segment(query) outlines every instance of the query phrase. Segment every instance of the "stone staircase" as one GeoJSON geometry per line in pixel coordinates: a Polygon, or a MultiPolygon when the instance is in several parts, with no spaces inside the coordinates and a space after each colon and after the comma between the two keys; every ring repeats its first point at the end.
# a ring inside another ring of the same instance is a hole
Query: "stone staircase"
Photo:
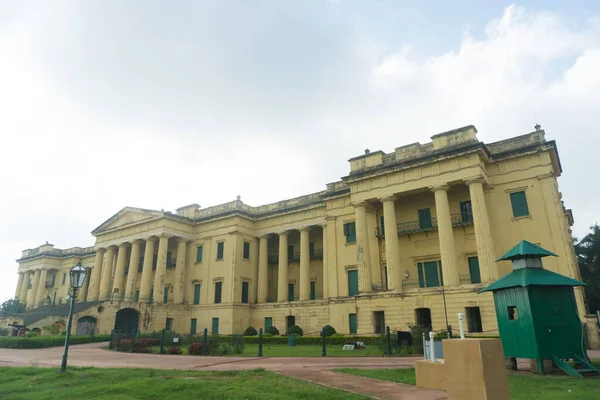
{"type": "MultiPolygon", "coordinates": [[[[62,316],[67,317],[69,313],[70,304],[62,304],[58,305],[50,305],[41,307],[27,312],[20,315],[23,317],[23,324],[28,326],[40,320],[50,316],[62,316]]],[[[103,302],[96,301],[94,302],[75,303],[74,313],[77,313],[102,303],[103,302]]]]}

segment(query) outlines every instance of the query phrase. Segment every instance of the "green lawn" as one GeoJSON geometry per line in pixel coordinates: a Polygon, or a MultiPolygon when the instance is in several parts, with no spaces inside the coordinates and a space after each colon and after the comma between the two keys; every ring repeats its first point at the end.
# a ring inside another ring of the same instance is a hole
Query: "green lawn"
{"type": "MultiPolygon", "coordinates": [[[[600,379],[588,378],[574,378],[562,376],[525,376],[510,373],[509,376],[509,387],[512,400],[563,400],[567,399],[580,400],[600,400],[600,379]]],[[[335,370],[335,371],[377,379],[390,381],[412,385],[416,384],[414,368],[402,369],[364,369],[344,368],[335,370]]]]}
{"type": "Polygon", "coordinates": [[[367,399],[367,397],[357,395],[304,382],[262,370],[218,372],[205,372],[139,369],[115,369],[71,368],[63,375],[57,369],[28,367],[24,368],[10,367],[0,367],[0,398],[7,399],[39,400],[46,399],[105,399],[109,400],[150,399],[201,399],[205,400],[238,399],[256,400],[295,399],[329,399],[333,400],[356,399],[367,399]]]}

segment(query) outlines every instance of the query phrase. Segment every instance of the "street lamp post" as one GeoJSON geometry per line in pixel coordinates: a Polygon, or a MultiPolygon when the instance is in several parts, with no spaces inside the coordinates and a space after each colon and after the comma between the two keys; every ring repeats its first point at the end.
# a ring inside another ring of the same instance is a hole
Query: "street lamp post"
{"type": "Polygon", "coordinates": [[[70,309],[68,317],[68,321],[67,325],[65,343],[64,353],[62,359],[61,368],[61,372],[64,372],[66,370],[71,328],[73,315],[78,288],[79,289],[82,287],[85,280],[87,274],[87,270],[81,265],[81,260],[69,271],[70,277],[71,294],[70,305],[70,309]]]}

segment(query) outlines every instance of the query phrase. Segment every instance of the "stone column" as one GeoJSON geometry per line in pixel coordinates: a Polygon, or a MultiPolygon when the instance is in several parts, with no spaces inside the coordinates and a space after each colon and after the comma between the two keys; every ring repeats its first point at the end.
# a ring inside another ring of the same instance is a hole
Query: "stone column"
{"type": "Polygon", "coordinates": [[[476,242],[480,271],[482,283],[496,281],[499,277],[499,272],[497,266],[491,229],[484,195],[483,186],[484,181],[481,177],[465,182],[469,187],[471,201],[476,242]]]}
{"type": "Polygon", "coordinates": [[[188,240],[183,238],[178,238],[177,243],[177,251],[176,266],[174,284],[174,302],[177,304],[182,304],[184,300],[184,277],[186,261],[187,246],[188,240]]]}
{"type": "MultiPolygon", "coordinates": [[[[338,297],[338,280],[337,257],[337,240],[336,217],[330,216],[326,217],[327,225],[327,244],[326,248],[327,252],[327,263],[328,269],[327,274],[330,279],[328,279],[328,295],[333,298],[338,297]]],[[[324,249],[324,255],[325,253],[325,247],[324,249]]]]}
{"type": "Polygon", "coordinates": [[[23,272],[19,272],[18,275],[18,280],[16,288],[14,297],[20,300],[21,300],[20,296],[22,287],[24,280],[24,274],[23,272]]]}
{"type": "Polygon", "coordinates": [[[125,301],[135,301],[135,283],[137,275],[140,258],[141,240],[133,240],[131,250],[129,261],[129,268],[126,280],[124,285],[125,287],[125,291],[123,299],[125,301]]]}
{"type": "Polygon", "coordinates": [[[152,276],[153,260],[154,250],[156,238],[151,237],[146,239],[144,258],[141,280],[139,298],[139,302],[149,302],[150,298],[150,293],[152,276]]]}
{"type": "Polygon", "coordinates": [[[87,295],[89,301],[97,301],[99,297],[100,281],[101,281],[102,267],[103,258],[105,251],[102,247],[96,250],[94,267],[91,272],[88,293],[88,297],[87,295]]]}
{"type": "Polygon", "coordinates": [[[23,282],[21,286],[21,291],[19,295],[19,299],[21,303],[22,304],[27,304],[27,296],[29,288],[29,282],[31,278],[31,272],[27,270],[24,274],[23,282]]]}
{"type": "Polygon", "coordinates": [[[402,291],[402,275],[400,261],[398,234],[397,228],[395,204],[395,196],[387,196],[382,198],[384,217],[384,225],[386,264],[387,270],[388,290],[402,291]]]}
{"type": "Polygon", "coordinates": [[[322,230],[323,246],[322,252],[323,250],[322,266],[323,270],[322,271],[323,298],[324,299],[329,299],[329,291],[328,287],[329,283],[328,271],[327,267],[329,263],[328,261],[327,248],[328,248],[327,243],[327,222],[321,225],[322,230]]]}
{"type": "Polygon", "coordinates": [[[77,292],[78,297],[78,301],[83,303],[87,301],[87,296],[89,288],[89,284],[91,276],[91,269],[89,268],[85,268],[87,272],[87,274],[81,289],[77,292]]]}
{"type": "Polygon", "coordinates": [[[100,287],[98,300],[103,301],[110,299],[111,295],[112,264],[115,253],[115,246],[109,246],[106,251],[105,258],[102,270],[102,274],[100,282],[100,287]]]}
{"type": "Polygon", "coordinates": [[[309,241],[309,237],[310,227],[305,227],[300,229],[300,256],[299,299],[301,301],[310,300],[310,262],[309,241]]]}
{"type": "Polygon", "coordinates": [[[168,247],[168,243],[169,235],[159,235],[159,244],[157,256],[157,264],[154,281],[154,303],[163,303],[163,294],[165,283],[166,267],[168,247]]]}
{"type": "Polygon", "coordinates": [[[34,302],[35,309],[43,305],[44,298],[44,294],[46,290],[45,286],[46,284],[47,274],[47,270],[45,269],[41,269],[37,286],[36,294],[34,302]]]}
{"type": "Polygon", "coordinates": [[[456,286],[460,285],[460,279],[456,259],[456,255],[453,230],[447,192],[449,189],[449,185],[443,185],[431,188],[435,195],[435,199],[438,227],[438,232],[440,248],[444,286],[456,286]]]}
{"type": "Polygon", "coordinates": [[[257,303],[264,303],[267,301],[268,283],[268,235],[262,235],[259,240],[259,256],[258,275],[257,298],[257,303]]]}
{"type": "Polygon", "coordinates": [[[121,243],[118,247],[118,252],[116,266],[114,281],[113,286],[113,292],[117,292],[113,296],[113,300],[118,301],[123,300],[125,288],[124,289],[125,273],[125,268],[127,257],[127,253],[128,247],[127,243],[121,243]],[[118,291],[114,290],[118,288],[118,291]]]}
{"type": "Polygon", "coordinates": [[[278,278],[278,289],[277,302],[288,302],[288,257],[287,250],[288,244],[288,232],[280,232],[279,235],[278,278]]]}
{"type": "Polygon", "coordinates": [[[38,286],[38,284],[40,276],[40,269],[36,269],[33,274],[32,286],[28,293],[27,298],[27,307],[31,309],[32,309],[36,308],[36,304],[35,302],[38,286]]]}
{"type": "Polygon", "coordinates": [[[356,220],[355,219],[356,235],[357,259],[358,266],[359,292],[360,293],[372,292],[372,281],[370,261],[370,253],[368,241],[367,222],[366,209],[367,203],[365,202],[354,203],[356,220]]]}

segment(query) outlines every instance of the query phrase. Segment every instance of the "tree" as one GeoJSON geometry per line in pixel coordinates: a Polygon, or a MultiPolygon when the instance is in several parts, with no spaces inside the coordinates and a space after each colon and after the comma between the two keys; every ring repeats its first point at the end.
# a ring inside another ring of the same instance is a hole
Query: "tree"
{"type": "Polygon", "coordinates": [[[585,290],[589,311],[593,313],[600,309],[600,226],[596,224],[590,227],[591,231],[580,241],[575,240],[575,250],[583,282],[586,283],[585,290]]]}
{"type": "Polygon", "coordinates": [[[25,312],[26,308],[24,304],[20,303],[18,299],[10,299],[6,301],[0,305],[0,318],[8,317],[20,313],[25,312]]]}

